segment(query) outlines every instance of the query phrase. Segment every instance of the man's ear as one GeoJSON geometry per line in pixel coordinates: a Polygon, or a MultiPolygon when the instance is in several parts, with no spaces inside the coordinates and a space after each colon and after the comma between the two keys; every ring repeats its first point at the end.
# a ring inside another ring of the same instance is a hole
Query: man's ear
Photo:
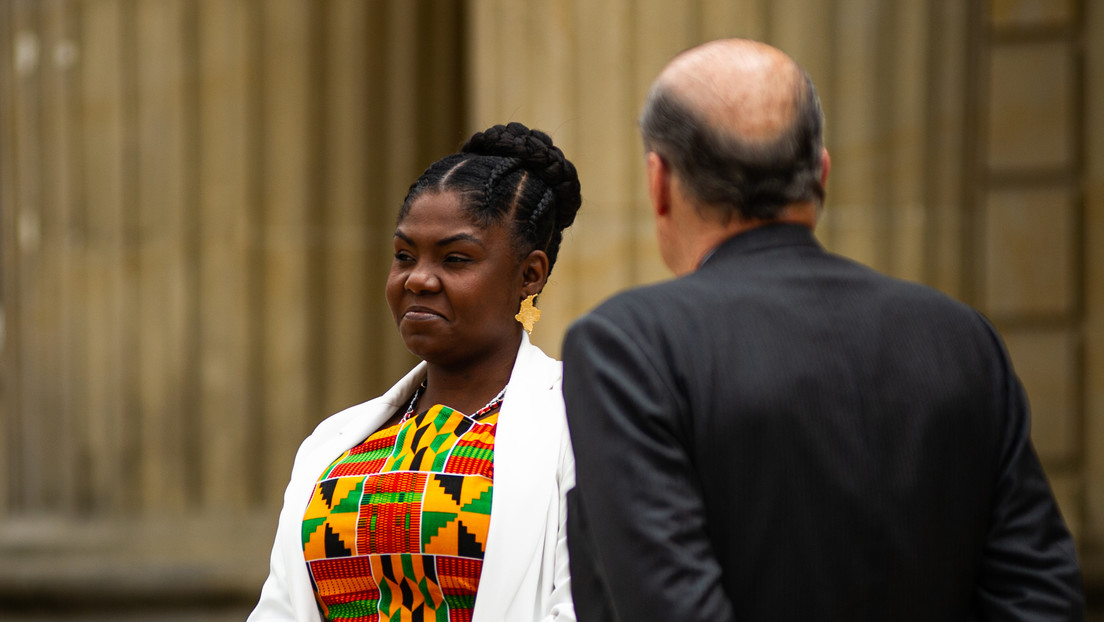
{"type": "Polygon", "coordinates": [[[647,152],[646,157],[647,181],[649,197],[655,217],[661,217],[669,214],[671,207],[671,172],[667,163],[656,152],[647,152]]]}
{"type": "Polygon", "coordinates": [[[828,150],[822,147],[821,159],[822,167],[820,177],[820,182],[821,188],[826,188],[826,186],[831,166],[831,162],[828,150]]]}
{"type": "Polygon", "coordinates": [[[522,296],[526,297],[540,293],[546,284],[550,268],[549,258],[543,250],[532,250],[522,261],[521,271],[522,281],[522,296]]]}

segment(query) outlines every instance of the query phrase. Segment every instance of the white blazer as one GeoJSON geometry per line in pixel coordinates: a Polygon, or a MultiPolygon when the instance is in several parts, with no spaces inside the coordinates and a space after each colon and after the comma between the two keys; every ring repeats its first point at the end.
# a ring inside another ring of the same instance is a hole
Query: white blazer
{"type": "MultiPolygon", "coordinates": [[[[574,621],[566,540],[566,494],[574,485],[574,460],[569,438],[561,390],[561,363],[543,354],[524,334],[499,414],[494,456],[494,492],[488,538],[477,597],[474,605],[473,622],[574,621]]],[[[342,411],[322,421],[298,449],[284,498],[271,557],[270,572],[262,588],[260,599],[247,621],[321,621],[302,550],[301,531],[304,512],[320,474],[333,460],[371,435],[403,405],[427,373],[423,361],[380,397],[342,411]]]]}

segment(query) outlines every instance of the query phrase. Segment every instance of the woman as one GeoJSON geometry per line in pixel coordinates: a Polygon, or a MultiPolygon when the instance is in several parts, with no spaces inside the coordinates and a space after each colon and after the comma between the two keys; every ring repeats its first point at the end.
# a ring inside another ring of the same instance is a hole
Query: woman
{"type": "Polygon", "coordinates": [[[478,621],[574,620],[567,560],[565,494],[574,484],[574,466],[560,391],[561,366],[530,343],[521,323],[554,266],[564,229],[572,223],[581,201],[576,169],[544,133],[513,123],[474,134],[459,151],[432,164],[412,186],[399,212],[386,297],[405,345],[424,361],[380,397],[338,413],[322,422],[298,450],[279,521],[269,575],[250,620],[471,620],[478,621]]]}

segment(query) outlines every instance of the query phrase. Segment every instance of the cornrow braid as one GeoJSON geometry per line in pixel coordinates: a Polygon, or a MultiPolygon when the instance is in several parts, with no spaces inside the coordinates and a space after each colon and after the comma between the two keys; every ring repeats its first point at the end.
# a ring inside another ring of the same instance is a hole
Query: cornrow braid
{"type": "Polygon", "coordinates": [[[427,192],[455,192],[475,223],[482,227],[498,223],[509,226],[516,247],[521,257],[536,249],[548,254],[550,271],[557,257],[563,229],[571,225],[581,204],[579,181],[575,168],[547,134],[518,123],[492,126],[470,137],[458,152],[430,165],[411,187],[399,214],[399,222],[403,219],[411,203],[420,195],[427,192]]]}
{"type": "Polygon", "coordinates": [[[531,213],[528,219],[528,230],[535,239],[537,234],[541,216],[548,210],[554,199],[554,193],[552,189],[546,187],[541,199],[531,213]]]}
{"type": "Polygon", "coordinates": [[[501,158],[501,162],[493,168],[488,176],[483,189],[484,202],[490,204],[493,200],[494,187],[501,177],[505,177],[518,168],[521,164],[521,160],[513,157],[501,158]]]}

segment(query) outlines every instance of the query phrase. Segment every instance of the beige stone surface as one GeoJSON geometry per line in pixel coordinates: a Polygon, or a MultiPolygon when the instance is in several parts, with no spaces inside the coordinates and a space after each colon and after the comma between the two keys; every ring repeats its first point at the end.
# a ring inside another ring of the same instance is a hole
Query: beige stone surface
{"type": "Polygon", "coordinates": [[[1066,188],[1011,189],[989,193],[984,208],[983,309],[998,318],[1007,316],[1060,317],[1073,311],[1077,289],[1076,272],[1077,231],[1074,225],[1075,208],[1071,194],[1066,188]]]}
{"type": "Polygon", "coordinates": [[[1076,16],[1075,0],[989,0],[990,20],[995,26],[1003,28],[1016,27],[1047,26],[1066,25],[1076,16]]]}
{"type": "Polygon", "coordinates": [[[78,519],[46,515],[6,518],[0,525],[0,619],[53,619],[47,616],[84,615],[87,621],[110,614],[137,621],[142,613],[163,612],[148,619],[190,619],[186,616],[226,608],[238,611],[255,603],[268,569],[268,555],[275,530],[275,515],[256,514],[232,516],[224,513],[203,516],[163,514],[140,518],[78,519]]]}
{"type": "Polygon", "coordinates": [[[1071,532],[1076,540],[1080,540],[1083,532],[1083,514],[1079,511],[1083,504],[1083,490],[1084,482],[1082,478],[1068,470],[1060,470],[1052,469],[1048,473],[1048,478],[1053,492],[1063,516],[1071,532]]]}
{"type": "MultiPolygon", "coordinates": [[[[0,591],[61,578],[76,589],[139,587],[185,573],[192,589],[208,590],[224,579],[251,591],[267,543],[230,551],[252,567],[225,565],[194,530],[237,524],[236,514],[177,526],[192,544],[150,561],[152,530],[116,519],[165,511],[277,505],[295,444],[317,419],[386,388],[411,363],[381,298],[395,210],[413,176],[472,131],[493,123],[517,120],[548,130],[580,168],[585,203],[540,305],[545,313],[533,339],[554,355],[571,320],[616,290],[669,276],[656,253],[635,119],[649,81],[673,53],[712,37],[751,36],[782,46],[809,70],[820,88],[835,165],[819,237],[831,248],[897,275],[934,285],[1000,318],[1035,410],[1034,436],[1091,568],[1104,569],[1104,126],[1104,10],[1097,0],[917,1],[698,0],[472,0],[459,6],[451,0],[417,2],[197,0],[193,2],[0,0],[0,63],[0,107],[12,113],[0,127],[0,237],[4,333],[0,401],[0,591]],[[16,519],[30,511],[75,522],[35,535],[16,519]],[[66,530],[97,545],[60,554],[54,540],[66,530]],[[88,514],[116,525],[110,529],[80,523],[88,514]],[[127,544],[119,529],[136,529],[139,544],[127,544]]],[[[217,619],[226,612],[106,612],[103,607],[76,619],[217,619]]]]}
{"type": "MultiPolygon", "coordinates": [[[[1004,339],[1017,373],[1027,393],[1032,415],[1032,437],[1042,461],[1067,465],[1077,458],[1080,435],[1076,393],[1078,386],[1075,353],[1075,335],[1065,330],[1021,330],[1004,331],[1004,339]]],[[[1079,508],[1068,508],[1072,512],[1080,512],[1079,508]]]]}
{"type": "MultiPolygon", "coordinates": [[[[1097,552],[1093,564],[1099,571],[1100,584],[1104,584],[1104,121],[1098,113],[1086,118],[1085,251],[1085,337],[1086,389],[1085,436],[1082,442],[1085,454],[1084,470],[1086,481],[1086,537],[1097,552]]],[[[1086,75],[1093,77],[1087,83],[1087,110],[1104,110],[1104,36],[1086,37],[1086,75]]],[[[1096,33],[1104,32],[1104,2],[1087,2],[1086,30],[1096,33]]]]}
{"type": "Polygon", "coordinates": [[[990,58],[987,117],[987,163],[990,170],[1037,168],[1049,169],[1070,165],[1074,156],[1074,95],[1073,56],[1068,46],[1060,41],[993,46],[990,58]]]}

